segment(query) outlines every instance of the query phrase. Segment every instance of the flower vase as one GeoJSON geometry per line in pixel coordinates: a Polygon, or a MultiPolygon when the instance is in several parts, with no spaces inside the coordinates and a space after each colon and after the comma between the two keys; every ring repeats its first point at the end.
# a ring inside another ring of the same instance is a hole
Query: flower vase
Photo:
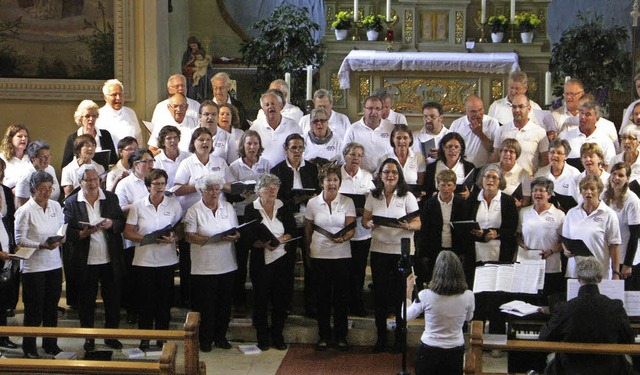
{"type": "Polygon", "coordinates": [[[335,29],[335,34],[336,40],[344,40],[346,39],[348,34],[348,30],[346,29],[335,29]]]}
{"type": "Polygon", "coordinates": [[[368,41],[375,41],[378,39],[379,33],[378,31],[372,30],[367,30],[367,37],[368,41]]]}
{"type": "Polygon", "coordinates": [[[493,43],[501,43],[504,37],[504,32],[493,33],[492,31],[491,36],[491,38],[493,43]]]}
{"type": "Polygon", "coordinates": [[[521,37],[522,43],[532,43],[533,37],[533,32],[521,32],[521,37]]]}

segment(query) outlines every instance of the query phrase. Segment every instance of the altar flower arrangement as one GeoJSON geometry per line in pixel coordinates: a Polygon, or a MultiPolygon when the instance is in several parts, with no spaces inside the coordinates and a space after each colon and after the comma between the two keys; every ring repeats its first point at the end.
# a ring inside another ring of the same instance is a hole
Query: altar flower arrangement
{"type": "Polygon", "coordinates": [[[524,12],[515,16],[515,24],[519,27],[522,32],[530,32],[538,27],[542,22],[537,15],[531,12],[524,12]]]}
{"type": "Polygon", "coordinates": [[[491,31],[492,33],[496,33],[505,32],[507,29],[509,22],[509,20],[504,15],[501,15],[497,16],[493,16],[489,17],[487,24],[491,27],[491,31]]]}
{"type": "Polygon", "coordinates": [[[339,11],[336,15],[334,20],[331,25],[333,29],[340,30],[345,30],[350,29],[352,25],[353,15],[353,11],[339,11]]]}
{"type": "Polygon", "coordinates": [[[382,31],[383,27],[383,21],[387,20],[386,19],[385,16],[381,15],[369,15],[362,20],[362,24],[363,26],[366,30],[379,32],[382,31]]]}

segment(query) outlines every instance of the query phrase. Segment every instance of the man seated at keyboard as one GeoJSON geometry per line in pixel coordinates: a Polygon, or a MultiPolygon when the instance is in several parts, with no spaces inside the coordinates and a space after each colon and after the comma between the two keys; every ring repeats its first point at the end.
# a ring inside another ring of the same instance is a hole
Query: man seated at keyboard
{"type": "MultiPolygon", "coordinates": [[[[559,303],[555,312],[548,324],[542,327],[539,340],[552,341],[590,343],[618,343],[623,344],[634,343],[634,334],[631,328],[629,319],[620,300],[613,300],[599,293],[598,284],[602,279],[602,268],[599,262],[594,257],[589,257],[577,265],[577,274],[580,287],[577,297],[565,303],[559,303]]],[[[547,366],[544,374],[587,374],[591,375],[606,374],[632,374],[631,366],[624,356],[557,353],[555,357],[547,366]]]]}

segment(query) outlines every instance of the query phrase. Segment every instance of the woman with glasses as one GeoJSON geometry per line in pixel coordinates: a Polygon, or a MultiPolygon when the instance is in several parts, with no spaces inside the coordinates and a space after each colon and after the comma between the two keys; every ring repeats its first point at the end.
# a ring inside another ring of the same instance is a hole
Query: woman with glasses
{"type": "Polygon", "coordinates": [[[96,141],[94,137],[87,134],[76,136],[73,146],[74,158],[62,169],[60,182],[66,198],[68,196],[81,185],[77,179],[77,171],[83,164],[92,164],[101,178],[105,171],[103,166],[93,161],[96,149],[96,141]]]}
{"type": "Polygon", "coordinates": [[[563,139],[555,139],[549,143],[549,165],[540,168],[535,174],[533,178],[544,177],[553,182],[554,188],[554,196],[552,200],[564,213],[578,204],[573,197],[573,179],[580,174],[580,171],[566,162],[567,156],[571,150],[569,142],[563,139]]]}
{"type": "MultiPolygon", "coordinates": [[[[440,142],[437,153],[438,157],[436,162],[428,165],[426,169],[424,188],[427,197],[431,197],[437,192],[436,177],[440,171],[447,169],[452,170],[456,173],[457,179],[457,184],[463,184],[468,175],[472,179],[474,177],[469,175],[475,168],[474,164],[466,160],[465,155],[466,149],[464,140],[460,134],[455,132],[451,132],[444,135],[440,142]]],[[[465,199],[469,197],[470,191],[466,187],[463,192],[457,194],[465,199]]]]}
{"type": "Polygon", "coordinates": [[[16,208],[18,208],[30,199],[29,176],[38,170],[43,170],[48,173],[53,177],[53,191],[50,199],[57,201],[60,195],[60,186],[54,169],[50,164],[51,157],[50,146],[44,141],[39,140],[28,143],[27,152],[31,161],[31,165],[28,167],[28,171],[25,175],[26,178],[23,178],[18,181],[15,187],[15,202],[16,208]]]}
{"type": "Polygon", "coordinates": [[[610,162],[611,166],[609,172],[611,173],[613,165],[619,162],[625,162],[630,166],[631,170],[629,181],[634,181],[640,177],[640,161],[638,157],[640,153],[638,149],[640,146],[639,136],[640,138],[640,127],[634,124],[631,124],[626,126],[621,134],[621,144],[623,151],[615,156],[610,162]]]}
{"type": "Polygon", "coordinates": [[[106,184],[106,190],[114,192],[117,184],[123,179],[128,176],[131,168],[129,161],[130,156],[138,149],[138,142],[134,137],[126,136],[121,139],[118,143],[118,148],[119,160],[111,169],[107,175],[106,184]]]}
{"type": "MultiPolygon", "coordinates": [[[[386,349],[387,338],[386,332],[388,309],[392,305],[395,314],[397,327],[403,324],[402,315],[400,310],[404,295],[405,283],[397,269],[398,263],[401,258],[401,238],[410,238],[410,253],[414,254],[413,233],[421,229],[421,221],[419,215],[403,220],[392,226],[381,225],[376,222],[375,216],[393,219],[398,219],[408,214],[412,214],[418,212],[418,204],[414,195],[409,193],[400,164],[395,159],[389,158],[382,162],[378,170],[377,176],[374,181],[375,187],[366,199],[362,222],[363,227],[372,230],[371,255],[370,262],[374,289],[375,319],[377,334],[377,340],[373,350],[376,354],[386,349]]],[[[395,341],[391,351],[400,353],[403,338],[398,328],[395,332],[395,341]]]]}
{"type": "Polygon", "coordinates": [[[317,108],[311,111],[310,118],[310,130],[304,136],[304,143],[306,146],[303,157],[307,160],[314,160],[320,158],[328,161],[337,157],[342,149],[342,139],[335,135],[329,127],[328,122],[329,117],[324,108],[317,108]]]}

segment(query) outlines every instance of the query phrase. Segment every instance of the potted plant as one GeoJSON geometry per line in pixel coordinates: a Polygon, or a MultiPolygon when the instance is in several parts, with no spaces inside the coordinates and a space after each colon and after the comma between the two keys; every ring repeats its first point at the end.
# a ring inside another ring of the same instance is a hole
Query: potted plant
{"type": "Polygon", "coordinates": [[[491,28],[491,34],[493,43],[499,43],[503,41],[504,33],[507,29],[509,21],[503,14],[498,16],[492,16],[488,18],[488,24],[491,28]]]}
{"type": "Polygon", "coordinates": [[[515,23],[519,28],[521,32],[521,36],[523,43],[531,43],[533,38],[533,30],[537,28],[542,22],[537,15],[531,12],[524,12],[515,16],[515,23]]]}
{"type": "Polygon", "coordinates": [[[385,19],[385,17],[381,15],[369,15],[362,20],[362,25],[367,31],[367,37],[369,41],[373,41],[378,39],[379,32],[383,30],[383,22],[385,19]]]}
{"type": "Polygon", "coordinates": [[[353,11],[341,11],[336,14],[335,19],[330,26],[335,30],[336,40],[342,40],[346,39],[348,31],[352,25],[353,15],[353,11]]]}

